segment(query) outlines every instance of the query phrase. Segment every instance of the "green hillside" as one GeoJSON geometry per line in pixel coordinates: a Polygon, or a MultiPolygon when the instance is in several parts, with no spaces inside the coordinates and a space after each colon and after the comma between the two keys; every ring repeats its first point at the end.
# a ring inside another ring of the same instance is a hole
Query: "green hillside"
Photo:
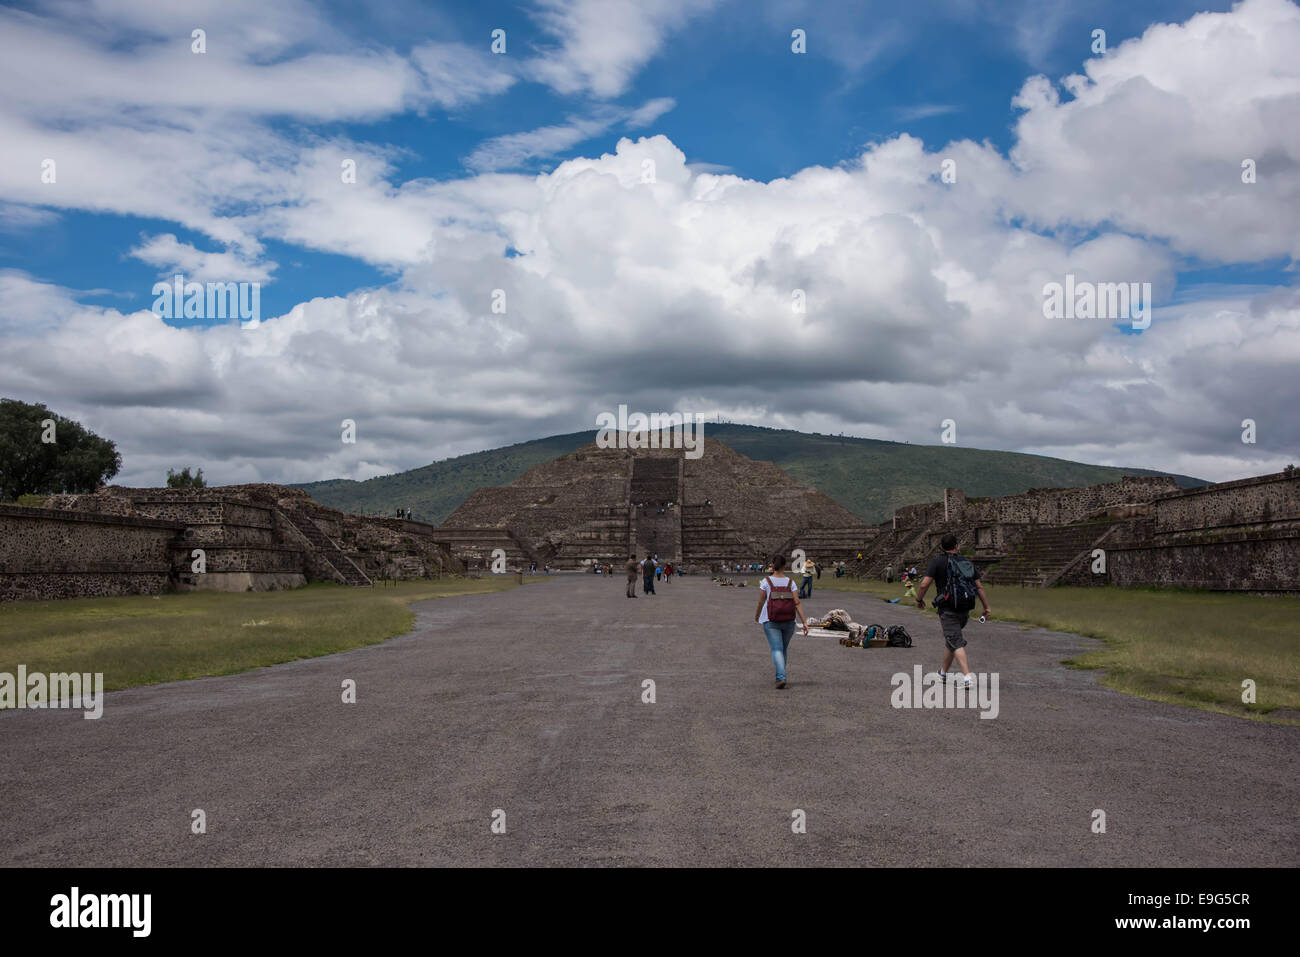
{"type": "MultiPolygon", "coordinates": [[[[1030,454],[975,449],[946,445],[929,446],[724,424],[705,428],[705,438],[717,438],[748,458],[774,462],[799,482],[817,488],[871,523],[889,520],[897,507],[941,499],[945,488],[961,488],[969,497],[989,497],[1013,494],[1033,488],[1075,487],[1114,481],[1124,475],[1158,475],[1167,473],[1147,469],[1098,466],[1030,454]]],[[[1186,488],[1207,484],[1204,480],[1174,474],[1175,481],[1186,488]]]]}
{"type": "MultiPolygon", "coordinates": [[[[961,488],[971,497],[1010,495],[1035,487],[1074,487],[1113,481],[1124,475],[1166,474],[1146,469],[1097,466],[1029,454],[955,447],[915,445],[853,437],[810,434],[737,424],[705,424],[704,441],[719,440],[749,458],[774,462],[799,482],[817,488],[871,524],[887,520],[898,506],[938,500],[945,487],[961,488]]],[[[385,515],[407,506],[421,520],[439,524],[478,487],[506,485],[528,469],[594,441],[595,430],[555,436],[444,460],[413,470],[363,481],[336,480],[298,485],[320,503],[349,512],[385,515]]],[[[1173,476],[1181,486],[1194,487],[1206,482],[1185,476],[1173,476]]]]}
{"type": "MultiPolygon", "coordinates": [[[[941,499],[944,487],[962,488],[972,498],[1013,494],[1034,487],[1070,487],[1113,481],[1125,474],[1163,474],[1148,469],[1097,466],[1034,455],[946,446],[925,446],[868,439],[803,433],[737,424],[705,424],[704,440],[718,439],[749,458],[774,462],[799,482],[816,487],[870,523],[887,520],[898,506],[941,499]]],[[[336,480],[298,485],[323,504],[349,512],[386,515],[407,507],[421,520],[439,524],[478,487],[506,485],[530,468],[594,441],[593,430],[545,438],[444,460],[417,469],[364,481],[336,480]]],[[[1205,484],[1202,480],[1174,475],[1179,484],[1189,487],[1205,484]]]]}
{"type": "Polygon", "coordinates": [[[555,436],[443,460],[412,470],[362,481],[338,479],[292,486],[304,489],[316,502],[351,513],[390,516],[399,508],[410,508],[414,518],[437,524],[458,507],[477,487],[506,485],[529,469],[594,441],[594,431],[555,436]]]}

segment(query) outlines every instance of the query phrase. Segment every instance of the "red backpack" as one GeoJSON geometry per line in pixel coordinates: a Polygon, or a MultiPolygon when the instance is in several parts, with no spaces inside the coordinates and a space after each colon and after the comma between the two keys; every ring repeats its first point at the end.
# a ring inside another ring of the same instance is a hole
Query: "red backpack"
{"type": "Polygon", "coordinates": [[[789,622],[796,620],[796,609],[795,594],[792,580],[788,578],[787,585],[783,588],[777,588],[768,576],[765,580],[769,587],[769,593],[767,601],[767,612],[768,620],[774,622],[789,622]]]}

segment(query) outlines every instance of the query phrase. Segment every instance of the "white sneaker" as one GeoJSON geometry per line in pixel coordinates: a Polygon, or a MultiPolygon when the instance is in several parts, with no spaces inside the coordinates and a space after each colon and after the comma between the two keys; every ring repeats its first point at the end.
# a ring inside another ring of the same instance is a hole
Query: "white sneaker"
{"type": "Polygon", "coordinates": [[[965,674],[963,684],[968,688],[975,686],[974,674],[965,674]]]}

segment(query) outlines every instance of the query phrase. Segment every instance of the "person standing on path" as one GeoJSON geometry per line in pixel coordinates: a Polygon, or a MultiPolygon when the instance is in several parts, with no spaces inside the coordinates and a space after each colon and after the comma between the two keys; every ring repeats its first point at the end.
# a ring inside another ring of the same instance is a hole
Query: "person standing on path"
{"type": "Polygon", "coordinates": [[[653,557],[648,556],[642,564],[643,586],[643,594],[650,595],[655,594],[654,581],[656,563],[653,557]]]}
{"type": "Polygon", "coordinates": [[[634,554],[630,554],[626,566],[627,588],[627,598],[636,598],[635,584],[638,568],[639,567],[634,554]]]}
{"type": "Polygon", "coordinates": [[[992,613],[980,579],[980,574],[972,562],[958,553],[958,541],[956,535],[948,533],[939,542],[943,552],[932,560],[918,590],[916,602],[918,608],[924,609],[924,597],[931,583],[936,584],[935,606],[938,612],[945,644],[945,654],[939,676],[944,683],[951,675],[949,671],[955,657],[967,686],[972,686],[974,677],[969,669],[963,632],[977,595],[983,606],[985,618],[992,613]]]}
{"type": "Polygon", "coordinates": [[[808,624],[793,579],[783,574],[786,564],[785,556],[776,555],[772,563],[773,573],[763,579],[759,586],[761,591],[759,602],[755,615],[755,621],[761,625],[769,645],[775,671],[775,687],[780,690],[786,687],[787,678],[786,669],[789,644],[793,636],[796,616],[802,623],[804,636],[808,635],[808,624]]]}
{"type": "Polygon", "coordinates": [[[802,580],[799,589],[799,598],[809,598],[812,596],[813,580],[815,565],[811,559],[805,558],[802,571],[802,580]]]}

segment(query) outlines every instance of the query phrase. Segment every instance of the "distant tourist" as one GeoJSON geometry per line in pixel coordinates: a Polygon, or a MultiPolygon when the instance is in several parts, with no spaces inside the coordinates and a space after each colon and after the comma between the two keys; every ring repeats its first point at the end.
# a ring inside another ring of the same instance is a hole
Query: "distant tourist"
{"type": "Polygon", "coordinates": [[[893,580],[893,572],[892,565],[887,565],[885,568],[885,579],[887,582],[892,584],[893,580]]]}
{"type": "Polygon", "coordinates": [[[805,559],[802,574],[802,580],[799,590],[799,598],[809,598],[812,596],[814,568],[815,566],[811,559],[805,559]]]}
{"type": "Polygon", "coordinates": [[[972,562],[958,553],[956,535],[950,533],[943,536],[940,543],[943,553],[932,560],[922,581],[916,599],[917,607],[923,609],[925,595],[932,581],[936,587],[935,606],[937,610],[945,643],[945,654],[939,674],[942,682],[953,676],[949,671],[955,657],[967,686],[973,685],[974,677],[970,672],[965,648],[967,643],[962,633],[977,596],[983,607],[985,618],[992,613],[980,579],[980,574],[972,562]]]}
{"type": "Polygon", "coordinates": [[[755,619],[762,627],[770,648],[770,652],[775,669],[775,688],[780,689],[786,688],[788,647],[793,636],[796,618],[802,622],[804,636],[808,635],[808,624],[792,578],[782,574],[786,566],[786,558],[782,555],[776,555],[772,562],[773,573],[763,579],[759,586],[761,591],[755,619]]]}
{"type": "Polygon", "coordinates": [[[637,597],[635,591],[635,583],[639,567],[634,554],[630,554],[626,566],[627,588],[627,598],[633,598],[637,597]]]}
{"type": "Polygon", "coordinates": [[[816,574],[816,578],[820,579],[822,572],[822,568],[820,564],[815,565],[816,574]]]}
{"type": "Polygon", "coordinates": [[[655,560],[652,556],[648,556],[642,564],[643,586],[643,594],[650,595],[655,594],[654,581],[654,571],[656,564],[655,560]]]}

